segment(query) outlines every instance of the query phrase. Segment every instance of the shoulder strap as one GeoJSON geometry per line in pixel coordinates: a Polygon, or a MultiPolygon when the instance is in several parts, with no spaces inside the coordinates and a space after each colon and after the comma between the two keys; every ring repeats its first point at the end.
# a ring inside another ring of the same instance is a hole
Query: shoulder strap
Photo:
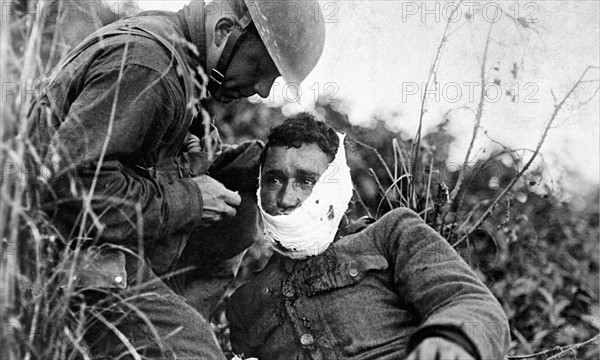
{"type": "Polygon", "coordinates": [[[195,114],[194,97],[194,85],[191,74],[186,63],[171,42],[156,33],[137,24],[133,25],[119,22],[104,27],[89,36],[73,49],[64,59],[59,62],[45,81],[46,86],[54,82],[59,72],[83,52],[91,46],[109,37],[128,34],[142,36],[156,41],[168,50],[178,63],[181,70],[185,89],[186,109],[184,117],[184,123],[190,124],[195,114]]]}
{"type": "Polygon", "coordinates": [[[181,55],[175,48],[172,43],[156,33],[137,25],[133,26],[130,26],[125,30],[131,33],[153,39],[157,41],[170,51],[176,60],[182,72],[182,76],[184,81],[186,105],[184,124],[190,125],[196,111],[194,95],[194,83],[192,79],[192,75],[189,70],[187,64],[181,56],[181,55]]]}
{"type": "Polygon", "coordinates": [[[201,66],[205,69],[207,69],[206,60],[206,37],[204,21],[193,21],[197,19],[205,19],[204,10],[204,1],[196,0],[192,0],[188,5],[184,6],[184,15],[190,35],[191,41],[197,48],[201,66]]]}

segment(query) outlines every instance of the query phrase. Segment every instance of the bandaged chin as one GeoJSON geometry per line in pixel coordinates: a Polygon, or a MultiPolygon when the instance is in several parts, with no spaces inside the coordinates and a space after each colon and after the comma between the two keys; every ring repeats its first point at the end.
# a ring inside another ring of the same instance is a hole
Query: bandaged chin
{"type": "Polygon", "coordinates": [[[344,142],[345,135],[337,133],[339,140],[338,150],[334,159],[317,181],[310,196],[296,209],[291,214],[273,216],[266,213],[263,209],[261,204],[260,187],[257,193],[259,210],[264,224],[264,237],[272,245],[273,249],[291,258],[300,259],[320,254],[333,242],[336,233],[340,222],[347,208],[352,195],[353,188],[350,173],[350,169],[347,164],[344,142]]]}

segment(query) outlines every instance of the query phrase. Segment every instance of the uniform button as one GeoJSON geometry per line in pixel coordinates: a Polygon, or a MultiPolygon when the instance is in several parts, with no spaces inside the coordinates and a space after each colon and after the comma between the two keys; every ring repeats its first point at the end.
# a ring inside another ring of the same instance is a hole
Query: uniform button
{"type": "Polygon", "coordinates": [[[311,345],[314,341],[314,339],[312,335],[310,334],[303,334],[301,337],[301,344],[304,345],[311,345]]]}
{"type": "Polygon", "coordinates": [[[358,269],[354,268],[351,268],[349,271],[350,276],[355,277],[359,274],[359,273],[358,269]]]}

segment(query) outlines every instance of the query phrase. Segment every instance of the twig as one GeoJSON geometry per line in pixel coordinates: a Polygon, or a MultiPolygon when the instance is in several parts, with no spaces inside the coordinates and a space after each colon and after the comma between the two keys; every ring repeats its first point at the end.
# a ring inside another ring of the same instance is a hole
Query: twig
{"type": "MultiPolygon", "coordinates": [[[[383,195],[382,201],[385,199],[390,207],[390,209],[393,209],[393,207],[390,201],[387,197],[386,195],[387,193],[384,189],[376,174],[372,168],[369,168],[369,171],[375,180],[379,188],[383,195]]],[[[375,212],[376,218],[379,211],[380,206],[379,205],[375,212]]]]}
{"type": "MultiPolygon", "coordinates": [[[[476,112],[471,139],[462,165],[459,172],[459,176],[455,185],[448,198],[448,205],[441,217],[442,223],[449,212],[456,212],[459,207],[462,200],[455,202],[455,200],[460,190],[465,178],[465,172],[468,166],[471,154],[481,122],[485,101],[485,93],[486,71],[489,47],[491,40],[491,34],[493,29],[494,23],[490,23],[484,50],[483,58],[480,70],[480,82],[481,87],[479,103],[476,112]]],[[[457,217],[455,216],[449,237],[451,237],[457,217]]]]}
{"type": "Polygon", "coordinates": [[[560,358],[564,356],[567,352],[576,350],[590,343],[597,343],[600,338],[600,333],[592,338],[580,343],[568,346],[567,349],[562,350],[561,352],[545,360],[555,360],[560,358]]]}
{"type": "Polygon", "coordinates": [[[553,352],[561,351],[563,349],[559,346],[556,346],[556,347],[535,353],[531,354],[524,355],[510,356],[506,357],[510,360],[527,359],[545,355],[546,354],[553,352]]]}
{"type": "MultiPolygon", "coordinates": [[[[472,150],[480,127],[485,101],[485,92],[486,70],[489,47],[492,31],[494,23],[491,23],[488,31],[486,43],[484,51],[483,60],[480,70],[480,74],[481,88],[479,104],[477,109],[470,142],[461,168],[459,173],[459,177],[452,191],[448,200],[448,210],[452,209],[456,210],[459,204],[453,204],[465,178],[465,172],[468,165],[472,150]]],[[[444,214],[443,219],[446,214],[444,214]]]]}
{"type": "MultiPolygon", "coordinates": [[[[518,171],[519,159],[515,155],[518,151],[527,152],[533,152],[535,151],[530,149],[524,148],[519,148],[511,149],[505,146],[498,141],[494,139],[489,136],[487,130],[484,130],[483,132],[489,140],[501,146],[503,149],[502,151],[495,154],[485,161],[477,171],[473,177],[477,176],[477,175],[481,169],[485,168],[488,162],[504,154],[509,154],[511,157],[518,171]]],[[[544,158],[543,154],[537,154],[541,159],[544,168],[548,167],[544,158]]],[[[551,183],[554,184],[554,180],[553,180],[551,175],[549,175],[551,183]]],[[[464,198],[464,193],[462,198],[460,199],[464,198]]]]}
{"type": "Polygon", "coordinates": [[[368,216],[372,218],[374,218],[371,213],[369,208],[366,205],[355,185],[353,183],[353,189],[356,195],[357,200],[365,210],[366,211],[368,216]]]}
{"type": "MultiPolygon", "coordinates": [[[[429,172],[428,181],[426,192],[426,198],[425,209],[429,208],[428,207],[429,203],[430,191],[431,181],[433,169],[433,156],[432,156],[430,164],[429,172]]],[[[424,216],[424,220],[427,224],[427,210],[426,210],[424,216]]]]}
{"type": "MultiPolygon", "coordinates": [[[[427,97],[429,88],[432,84],[435,86],[437,74],[443,50],[448,40],[451,21],[454,17],[455,12],[459,9],[463,1],[461,0],[454,8],[447,21],[445,29],[437,49],[436,54],[430,68],[427,82],[426,82],[421,101],[421,106],[418,126],[412,146],[411,161],[411,173],[415,175],[418,162],[418,157],[424,116],[427,111],[427,97]]],[[[416,176],[410,189],[411,197],[414,200],[416,196],[416,176]]]]}
{"type": "Polygon", "coordinates": [[[527,163],[495,200],[473,227],[459,240],[452,246],[456,247],[461,243],[468,239],[471,234],[482,225],[485,220],[489,217],[498,203],[512,188],[532,164],[539,152],[548,134],[550,128],[555,119],[565,103],[570,97],[579,85],[589,70],[599,68],[594,66],[588,66],[583,72],[578,80],[559,103],[555,106],[554,110],[545,127],[541,137],[530,159],[527,163]]]}
{"type": "MultiPolygon", "coordinates": [[[[578,106],[579,107],[581,107],[588,104],[599,92],[600,91],[600,87],[597,87],[594,93],[588,99],[584,101],[579,103],[578,106]]],[[[600,80],[593,80],[589,82],[599,82],[600,80]]]]}
{"type": "Polygon", "coordinates": [[[392,172],[383,158],[376,149],[360,141],[355,139],[350,139],[357,144],[362,146],[372,151],[377,157],[380,162],[383,166],[387,173],[390,178],[391,181],[394,181],[394,178],[392,172]]]}
{"type": "Polygon", "coordinates": [[[510,360],[514,360],[527,359],[545,355],[552,352],[558,352],[545,360],[555,360],[560,358],[567,353],[580,348],[591,343],[597,342],[600,338],[600,334],[599,334],[583,342],[571,345],[561,347],[559,346],[536,353],[526,355],[510,356],[506,357],[510,360]]]}

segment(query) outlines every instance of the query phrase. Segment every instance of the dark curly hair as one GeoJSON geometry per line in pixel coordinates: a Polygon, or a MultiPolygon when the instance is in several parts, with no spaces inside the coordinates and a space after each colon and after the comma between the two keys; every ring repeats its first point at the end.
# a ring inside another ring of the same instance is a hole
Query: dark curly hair
{"type": "Polygon", "coordinates": [[[260,165],[264,164],[267,152],[270,147],[277,146],[283,146],[299,148],[304,144],[309,144],[316,143],[319,147],[327,156],[330,162],[335,158],[339,144],[339,139],[335,130],[322,121],[318,121],[311,113],[300,113],[295,116],[287,119],[280,125],[272,129],[268,137],[267,143],[260,157],[260,165]]]}

